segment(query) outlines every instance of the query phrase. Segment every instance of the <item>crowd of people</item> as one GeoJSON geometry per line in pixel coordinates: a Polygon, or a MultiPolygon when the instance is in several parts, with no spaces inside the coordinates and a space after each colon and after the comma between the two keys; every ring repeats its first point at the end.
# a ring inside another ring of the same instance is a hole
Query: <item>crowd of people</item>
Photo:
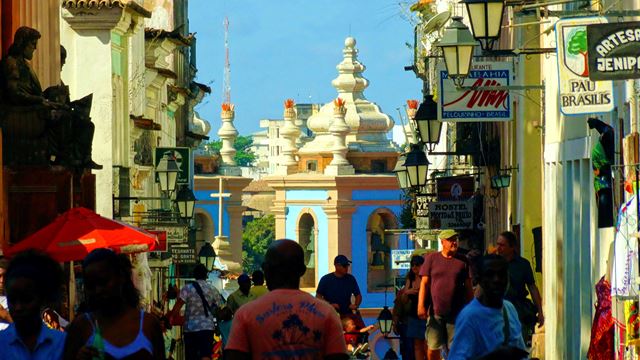
{"type": "Polygon", "coordinates": [[[484,256],[476,251],[461,252],[459,246],[459,234],[453,230],[442,230],[439,235],[441,250],[422,256],[418,255],[412,256],[404,287],[397,294],[394,305],[394,329],[401,337],[402,359],[437,360],[445,357],[452,360],[463,359],[525,359],[536,324],[540,326],[544,324],[541,297],[535,281],[530,263],[519,255],[516,234],[506,231],[498,236],[495,249],[484,256]],[[527,299],[529,294],[534,301],[527,299]]]}
{"type": "MultiPolygon", "coordinates": [[[[152,314],[142,310],[139,293],[132,282],[132,266],[128,257],[106,249],[96,249],[81,262],[85,302],[69,325],[54,309],[60,301],[64,278],[61,266],[45,254],[34,251],[22,252],[9,261],[0,259],[0,359],[174,359],[177,340],[170,330],[173,325],[182,325],[185,360],[214,358],[214,339],[219,338],[225,359],[346,359],[366,355],[369,335],[378,330],[377,324],[366,326],[359,310],[363,298],[356,279],[349,271],[351,261],[343,254],[334,258],[335,271],[320,278],[315,297],[300,289],[300,279],[305,274],[304,252],[297,242],[287,239],[274,241],[268,248],[262,268],[249,275],[243,273],[237,280],[239,288],[225,299],[219,290],[207,281],[209,273],[205,265],[197,264],[193,272],[193,280],[180,289],[173,307],[164,315],[152,314]]],[[[470,252],[466,256],[459,253],[458,232],[444,229],[440,234],[441,251],[412,256],[404,287],[397,292],[393,310],[394,330],[401,338],[400,351],[403,359],[521,359],[527,356],[526,348],[536,323],[542,325],[544,321],[540,297],[529,262],[518,255],[517,240],[513,233],[505,232],[498,237],[495,253],[486,255],[470,252]]]]}

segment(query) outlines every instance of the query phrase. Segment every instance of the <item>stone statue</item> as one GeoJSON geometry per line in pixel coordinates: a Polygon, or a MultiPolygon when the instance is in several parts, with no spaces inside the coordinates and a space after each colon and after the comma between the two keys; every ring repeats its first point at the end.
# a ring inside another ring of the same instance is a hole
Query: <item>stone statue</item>
{"type": "MultiPolygon", "coordinates": [[[[40,83],[29,62],[32,58],[41,35],[37,30],[27,27],[20,27],[14,35],[14,40],[6,55],[0,62],[0,123],[3,133],[5,162],[9,165],[60,165],[73,169],[98,169],[103,168],[91,160],[91,149],[94,127],[89,118],[91,95],[75,102],[69,101],[68,88],[63,84],[55,86],[43,91],[40,83]]],[[[63,52],[63,63],[67,52],[63,52]]]]}

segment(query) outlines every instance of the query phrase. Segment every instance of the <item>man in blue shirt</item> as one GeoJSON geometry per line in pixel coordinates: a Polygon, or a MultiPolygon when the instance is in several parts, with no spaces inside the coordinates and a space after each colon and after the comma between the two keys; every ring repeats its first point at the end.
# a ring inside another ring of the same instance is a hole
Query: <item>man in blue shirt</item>
{"type": "Polygon", "coordinates": [[[316,297],[325,300],[336,309],[341,316],[346,315],[350,315],[356,312],[362,301],[362,296],[356,280],[354,276],[348,273],[351,262],[345,255],[339,255],[334,259],[335,271],[326,275],[321,278],[316,291],[316,297]],[[355,302],[351,304],[351,295],[355,296],[355,302]]]}
{"type": "Polygon", "coordinates": [[[45,306],[53,303],[59,299],[63,276],[63,272],[58,263],[44,254],[32,251],[26,251],[13,258],[8,267],[5,276],[5,283],[9,309],[10,314],[14,322],[0,335],[0,360],[8,359],[15,360],[54,360],[61,359],[65,340],[65,332],[49,329],[42,321],[40,313],[45,306]]]}
{"type": "Polygon", "coordinates": [[[515,307],[508,301],[504,297],[508,282],[508,263],[504,258],[498,255],[488,255],[479,259],[477,263],[476,274],[479,278],[480,290],[478,296],[471,301],[458,315],[455,326],[456,329],[448,360],[457,360],[478,359],[482,357],[506,359],[524,359],[527,354],[522,336],[521,325],[515,307]],[[495,355],[499,352],[499,356],[495,355]]]}

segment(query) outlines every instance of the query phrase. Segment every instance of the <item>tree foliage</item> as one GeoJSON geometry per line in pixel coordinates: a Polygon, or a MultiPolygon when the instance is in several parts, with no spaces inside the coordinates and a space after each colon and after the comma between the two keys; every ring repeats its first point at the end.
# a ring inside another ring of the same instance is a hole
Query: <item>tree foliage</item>
{"type": "Polygon", "coordinates": [[[250,273],[255,270],[259,269],[263,263],[267,248],[275,239],[275,217],[272,215],[267,215],[263,217],[255,219],[248,223],[247,224],[243,232],[243,269],[246,273],[250,273]]]}
{"type": "MultiPolygon", "coordinates": [[[[250,148],[253,143],[253,139],[252,136],[238,136],[235,141],[234,146],[237,152],[234,158],[238,166],[251,166],[256,158],[250,148]]],[[[202,145],[206,145],[212,150],[219,152],[222,146],[222,140],[214,140],[202,145]]]]}

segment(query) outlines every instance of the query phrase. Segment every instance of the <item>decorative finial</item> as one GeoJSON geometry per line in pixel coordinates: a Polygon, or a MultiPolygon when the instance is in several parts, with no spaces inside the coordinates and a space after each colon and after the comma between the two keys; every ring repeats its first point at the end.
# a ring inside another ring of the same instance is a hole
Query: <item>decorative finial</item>
{"type": "Polygon", "coordinates": [[[295,103],[293,99],[286,99],[284,103],[284,108],[285,106],[284,113],[284,117],[287,118],[294,118],[295,116],[295,108],[294,110],[295,103]]]}
{"type": "Polygon", "coordinates": [[[223,112],[233,112],[235,107],[235,105],[231,103],[224,102],[221,106],[223,112]]]}
{"type": "Polygon", "coordinates": [[[344,115],[346,112],[345,105],[346,101],[339,97],[334,100],[334,114],[339,115],[344,115]]]}
{"type": "Polygon", "coordinates": [[[419,104],[418,100],[410,99],[411,100],[407,100],[407,106],[408,104],[407,113],[408,117],[412,120],[415,119],[416,113],[417,113],[418,105],[419,104]]]}

